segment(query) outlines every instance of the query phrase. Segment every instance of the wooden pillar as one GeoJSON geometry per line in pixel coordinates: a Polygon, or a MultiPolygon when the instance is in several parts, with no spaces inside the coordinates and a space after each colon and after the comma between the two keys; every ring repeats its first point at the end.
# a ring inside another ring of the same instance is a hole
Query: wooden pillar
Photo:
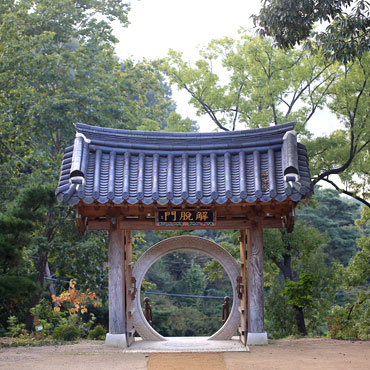
{"type": "Polygon", "coordinates": [[[240,245],[240,274],[239,289],[238,293],[240,298],[240,305],[239,310],[240,314],[241,322],[239,330],[240,338],[241,342],[245,345],[247,341],[247,292],[246,263],[247,259],[246,240],[247,236],[246,234],[246,230],[240,230],[240,239],[239,237],[240,245]]]}
{"type": "Polygon", "coordinates": [[[250,229],[248,229],[247,258],[248,267],[247,271],[248,279],[248,331],[247,344],[251,345],[256,344],[267,344],[267,335],[264,331],[264,291],[263,268],[263,229],[257,218],[250,229]]]}
{"type": "Polygon", "coordinates": [[[132,261],[132,244],[131,231],[124,231],[125,247],[125,261],[126,299],[125,305],[126,321],[126,336],[127,346],[130,346],[134,341],[134,336],[135,330],[133,324],[133,315],[135,310],[132,303],[135,298],[136,292],[136,282],[132,276],[132,269],[134,264],[132,261]]]}
{"type": "Polygon", "coordinates": [[[125,303],[125,261],[124,238],[124,231],[119,229],[116,224],[112,223],[109,232],[109,249],[108,253],[109,269],[109,333],[106,338],[106,344],[118,347],[126,347],[126,326],[125,303]]]}

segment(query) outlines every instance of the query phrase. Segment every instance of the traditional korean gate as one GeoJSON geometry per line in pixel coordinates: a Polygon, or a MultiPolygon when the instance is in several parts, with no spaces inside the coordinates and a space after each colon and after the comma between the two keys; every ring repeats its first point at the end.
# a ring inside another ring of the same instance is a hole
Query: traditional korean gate
{"type": "Polygon", "coordinates": [[[241,299],[239,333],[244,344],[267,344],[267,335],[264,329],[263,260],[263,228],[284,228],[291,232],[294,224],[294,209],[299,201],[312,195],[306,148],[298,142],[294,128],[295,122],[260,129],[228,132],[194,133],[141,132],[89,126],[81,123],[75,125],[77,131],[74,144],[65,150],[60,180],[56,193],[59,201],[67,202],[76,207],[76,221],[79,232],[83,234],[88,230],[106,230],[109,234],[109,332],[106,343],[121,347],[129,346],[133,339],[133,318],[136,313],[132,304],[135,294],[135,282],[132,277],[131,242],[130,230],[193,230],[197,229],[224,230],[240,230],[240,263],[238,295],[241,299]]]}

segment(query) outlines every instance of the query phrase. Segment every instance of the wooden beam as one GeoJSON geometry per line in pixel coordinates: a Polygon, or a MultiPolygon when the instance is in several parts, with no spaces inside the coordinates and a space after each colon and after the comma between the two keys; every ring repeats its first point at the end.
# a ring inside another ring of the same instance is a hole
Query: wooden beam
{"type": "Polygon", "coordinates": [[[77,229],[80,235],[84,235],[86,231],[86,229],[87,217],[83,217],[78,211],[78,209],[76,209],[75,217],[76,219],[77,229]]]}
{"type": "MultiPolygon", "coordinates": [[[[125,230],[189,230],[204,229],[225,230],[229,229],[233,230],[242,229],[248,229],[251,225],[249,218],[225,218],[223,219],[218,219],[216,226],[157,226],[153,218],[140,219],[138,218],[129,218],[118,221],[120,229],[125,230]]],[[[86,226],[87,230],[109,230],[110,226],[110,221],[105,219],[96,220],[89,220],[86,226]]],[[[271,218],[266,218],[261,221],[263,228],[282,228],[282,219],[271,218]]]]}
{"type": "Polygon", "coordinates": [[[261,224],[263,228],[281,228],[283,227],[282,220],[283,219],[273,218],[265,218],[261,220],[261,224]]]}
{"type": "Polygon", "coordinates": [[[87,224],[87,230],[109,230],[110,228],[110,221],[106,220],[89,220],[87,224]]]}
{"type": "Polygon", "coordinates": [[[293,206],[289,215],[283,217],[283,225],[286,229],[288,233],[292,233],[294,228],[295,216],[295,210],[294,206],[293,206]]]}
{"type": "Polygon", "coordinates": [[[134,204],[129,204],[126,202],[122,204],[115,204],[111,202],[100,204],[96,202],[89,204],[85,204],[81,202],[76,205],[76,209],[83,217],[94,218],[103,218],[108,216],[113,217],[135,217],[143,214],[147,217],[154,217],[156,211],[161,210],[186,208],[193,209],[197,209],[201,208],[208,209],[213,209],[220,216],[233,216],[246,217],[248,214],[255,213],[255,208],[259,207],[262,214],[273,217],[280,217],[289,215],[295,203],[288,200],[281,202],[272,201],[268,202],[248,203],[244,202],[235,204],[229,201],[224,204],[213,203],[208,205],[204,205],[200,203],[194,204],[187,204],[186,202],[180,205],[175,206],[170,203],[164,206],[155,203],[148,205],[142,203],[134,204]]]}
{"type": "Polygon", "coordinates": [[[191,226],[184,225],[168,226],[167,225],[161,226],[156,226],[154,218],[150,219],[141,220],[137,219],[124,219],[119,222],[119,226],[121,229],[132,230],[185,230],[208,229],[231,229],[246,228],[251,222],[246,218],[235,219],[229,220],[217,220],[216,226],[199,226],[195,225],[191,226]]]}

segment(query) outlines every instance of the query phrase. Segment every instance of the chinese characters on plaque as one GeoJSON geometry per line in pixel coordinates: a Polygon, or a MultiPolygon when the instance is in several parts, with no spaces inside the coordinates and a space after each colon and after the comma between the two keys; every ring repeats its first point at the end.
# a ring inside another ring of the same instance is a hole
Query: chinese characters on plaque
{"type": "Polygon", "coordinates": [[[156,212],[156,226],[180,226],[182,225],[187,226],[216,226],[216,212],[209,210],[182,209],[180,210],[165,210],[156,212]]]}

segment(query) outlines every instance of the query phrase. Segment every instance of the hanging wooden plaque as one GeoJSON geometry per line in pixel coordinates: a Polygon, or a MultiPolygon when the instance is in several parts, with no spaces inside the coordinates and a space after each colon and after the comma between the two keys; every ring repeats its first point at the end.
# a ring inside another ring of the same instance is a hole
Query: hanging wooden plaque
{"type": "Polygon", "coordinates": [[[187,226],[216,226],[216,212],[211,210],[203,209],[180,209],[178,210],[161,210],[156,212],[156,226],[180,226],[182,225],[187,226]]]}

